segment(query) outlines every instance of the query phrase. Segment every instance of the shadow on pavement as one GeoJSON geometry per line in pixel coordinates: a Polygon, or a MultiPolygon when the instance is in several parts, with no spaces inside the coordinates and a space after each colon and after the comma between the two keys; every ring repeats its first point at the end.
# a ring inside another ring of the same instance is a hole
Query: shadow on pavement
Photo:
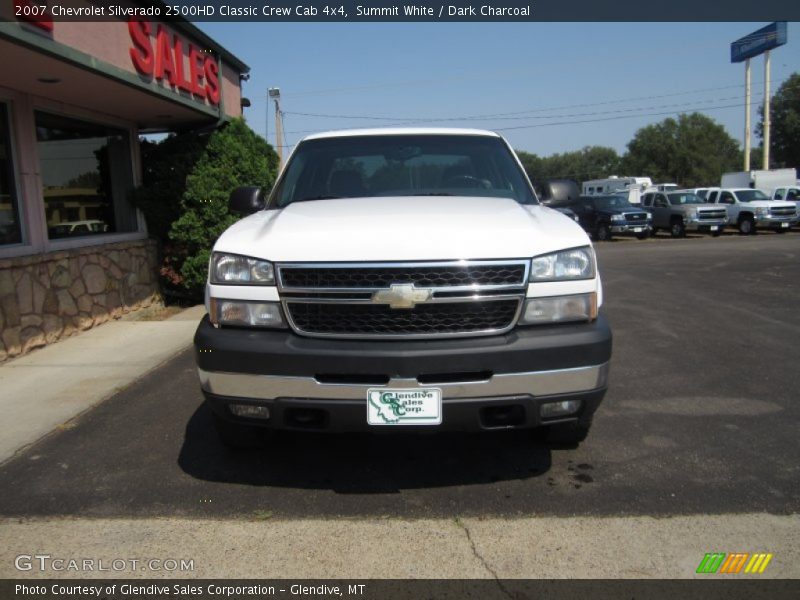
{"type": "Polygon", "coordinates": [[[551,450],[537,440],[530,431],[514,431],[468,434],[444,433],[328,434],[297,432],[273,432],[265,437],[263,448],[247,451],[234,451],[222,446],[213,428],[210,410],[203,404],[190,418],[177,464],[189,475],[202,480],[246,485],[331,490],[340,494],[375,494],[398,493],[404,489],[410,489],[482,484],[537,477],[547,472],[551,465],[551,450]]]}

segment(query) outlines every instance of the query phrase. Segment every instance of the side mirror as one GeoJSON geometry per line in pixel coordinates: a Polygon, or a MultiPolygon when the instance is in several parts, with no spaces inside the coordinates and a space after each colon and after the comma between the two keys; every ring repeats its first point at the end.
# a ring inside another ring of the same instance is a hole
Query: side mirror
{"type": "Polygon", "coordinates": [[[254,186],[244,186],[235,189],[231,194],[229,200],[229,209],[231,213],[247,216],[265,208],[266,202],[261,188],[254,186]]]}

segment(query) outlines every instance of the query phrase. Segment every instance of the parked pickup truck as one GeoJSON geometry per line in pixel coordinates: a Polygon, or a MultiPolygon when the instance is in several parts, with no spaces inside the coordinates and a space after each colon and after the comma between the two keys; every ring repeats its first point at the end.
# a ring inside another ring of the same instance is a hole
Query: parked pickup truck
{"type": "Polygon", "coordinates": [[[612,235],[634,235],[640,239],[644,239],[650,235],[651,229],[652,216],[638,205],[631,205],[625,197],[617,195],[607,196],[583,196],[565,206],[571,208],[578,216],[580,225],[598,241],[606,241],[612,239],[612,235]]]}
{"type": "Polygon", "coordinates": [[[709,232],[714,236],[719,236],[727,223],[727,211],[725,206],[710,206],[701,198],[689,190],[681,190],[672,192],[649,192],[644,194],[642,198],[642,206],[652,214],[652,226],[653,236],[660,229],[668,230],[672,237],[684,237],[687,231],[709,232]]]}
{"type": "Polygon", "coordinates": [[[800,186],[790,186],[786,187],[779,187],[774,190],[772,197],[773,200],[781,200],[794,203],[795,204],[796,214],[795,225],[800,217],[800,186]]]}
{"type": "Polygon", "coordinates": [[[328,133],[307,137],[299,143],[267,198],[258,188],[240,188],[231,194],[230,210],[247,215],[224,232],[212,249],[206,293],[207,314],[198,327],[194,342],[201,386],[222,441],[233,447],[257,443],[260,428],[321,431],[493,430],[542,427],[550,440],[573,444],[584,439],[606,390],[612,339],[608,323],[598,311],[604,298],[592,243],[578,224],[558,212],[540,204],[513,150],[502,137],[486,131],[439,129],[385,129],[328,133]]]}
{"type": "Polygon", "coordinates": [[[711,204],[722,204],[726,206],[728,213],[728,224],[737,227],[741,234],[754,234],[758,228],[769,229],[782,233],[790,228],[797,220],[795,203],[771,200],[762,190],[746,188],[723,188],[710,190],[707,197],[707,202],[711,204]]]}

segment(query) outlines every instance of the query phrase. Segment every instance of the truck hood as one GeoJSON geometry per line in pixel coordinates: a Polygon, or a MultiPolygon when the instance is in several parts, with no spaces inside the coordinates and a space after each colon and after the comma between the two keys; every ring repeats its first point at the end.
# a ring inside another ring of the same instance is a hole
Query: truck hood
{"type": "Polygon", "coordinates": [[[219,238],[214,250],[259,258],[276,262],[305,261],[322,262],[438,260],[465,259],[526,258],[562,249],[591,244],[587,235],[574,221],[559,212],[540,205],[523,205],[506,198],[421,196],[356,198],[299,202],[282,209],[261,211],[234,224],[219,238]]]}

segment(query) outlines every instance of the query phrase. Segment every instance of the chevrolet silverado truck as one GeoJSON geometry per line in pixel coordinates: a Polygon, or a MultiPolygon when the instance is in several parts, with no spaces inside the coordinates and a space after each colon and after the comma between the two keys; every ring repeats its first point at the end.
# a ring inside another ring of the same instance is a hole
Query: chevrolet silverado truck
{"type": "Polygon", "coordinates": [[[727,211],[725,206],[709,206],[705,201],[690,190],[680,190],[668,192],[647,192],[642,197],[642,206],[652,214],[652,231],[654,236],[659,229],[668,230],[672,237],[684,237],[687,231],[709,232],[715,237],[720,235],[727,223],[727,211]]]}
{"type": "Polygon", "coordinates": [[[634,235],[639,239],[646,239],[651,233],[652,215],[638,205],[634,205],[629,202],[626,195],[588,196],[583,196],[565,205],[577,214],[582,227],[598,241],[610,241],[614,235],[634,235]]]}
{"type": "Polygon", "coordinates": [[[742,235],[756,234],[757,229],[771,229],[778,233],[782,233],[790,228],[796,221],[796,206],[791,202],[772,200],[762,190],[747,188],[724,188],[710,190],[707,199],[708,203],[725,205],[728,212],[728,224],[736,227],[742,235]]]}
{"type": "Polygon", "coordinates": [[[497,134],[475,130],[427,129],[383,129],[320,134],[305,138],[297,146],[268,195],[257,188],[240,188],[231,193],[230,210],[245,216],[223,233],[212,249],[206,293],[207,314],[198,326],[194,342],[201,386],[222,442],[233,447],[258,445],[264,431],[279,429],[337,432],[540,428],[552,442],[574,444],[583,440],[606,390],[613,337],[600,309],[604,295],[592,243],[579,225],[563,214],[541,205],[512,148],[497,134]]]}

